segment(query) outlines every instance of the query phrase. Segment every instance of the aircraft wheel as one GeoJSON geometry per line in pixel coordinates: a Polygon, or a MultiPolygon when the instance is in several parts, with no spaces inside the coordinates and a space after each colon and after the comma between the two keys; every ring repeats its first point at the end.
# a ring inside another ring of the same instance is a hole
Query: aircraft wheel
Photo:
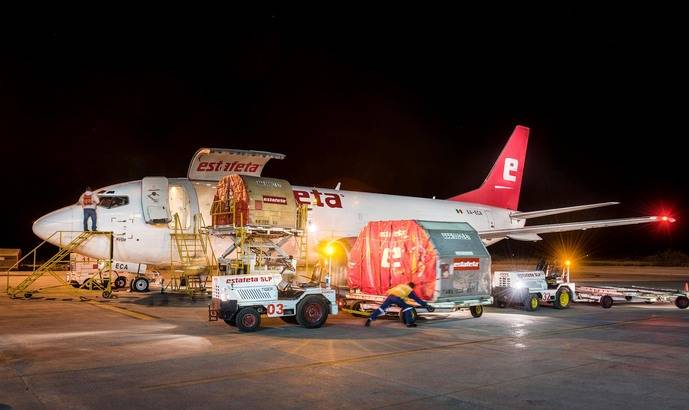
{"type": "Polygon", "coordinates": [[[106,290],[105,289],[102,293],[102,297],[107,299],[112,297],[112,291],[106,290]]]}
{"type": "Polygon", "coordinates": [[[565,309],[569,307],[571,303],[571,293],[568,287],[562,287],[556,292],[555,299],[552,305],[557,309],[565,309]]]}
{"type": "Polygon", "coordinates": [[[256,309],[249,307],[247,307],[242,309],[237,313],[236,318],[236,324],[239,331],[246,332],[252,332],[257,330],[260,326],[260,322],[261,318],[260,315],[256,309]]]}
{"type": "Polygon", "coordinates": [[[317,328],[322,326],[328,318],[328,311],[326,303],[321,296],[314,295],[309,295],[304,298],[297,307],[296,321],[302,326],[306,328],[317,328]]]}
{"type": "Polygon", "coordinates": [[[114,282],[114,287],[117,288],[124,288],[126,285],[126,281],[127,283],[126,277],[122,276],[117,276],[117,277],[114,282]]]}
{"type": "Polygon", "coordinates": [[[678,308],[683,309],[687,309],[685,308],[689,307],[689,298],[685,296],[680,296],[675,299],[675,304],[678,308]]]}
{"type": "Polygon", "coordinates": [[[131,289],[137,292],[144,292],[148,291],[149,287],[149,283],[147,279],[142,277],[140,277],[135,279],[135,280],[131,282],[131,289]]]}
{"type": "Polygon", "coordinates": [[[539,306],[539,299],[536,294],[527,294],[527,295],[523,303],[524,307],[524,310],[529,311],[536,311],[539,306]]]}
{"type": "Polygon", "coordinates": [[[296,316],[281,316],[280,319],[285,322],[291,324],[298,324],[296,316]]]}
{"type": "Polygon", "coordinates": [[[613,306],[614,301],[612,297],[608,295],[604,295],[600,300],[600,304],[603,308],[608,309],[613,306]]]}
{"type": "Polygon", "coordinates": [[[478,318],[482,316],[484,310],[482,305],[477,305],[475,306],[471,306],[470,309],[471,314],[474,318],[478,318]]]}

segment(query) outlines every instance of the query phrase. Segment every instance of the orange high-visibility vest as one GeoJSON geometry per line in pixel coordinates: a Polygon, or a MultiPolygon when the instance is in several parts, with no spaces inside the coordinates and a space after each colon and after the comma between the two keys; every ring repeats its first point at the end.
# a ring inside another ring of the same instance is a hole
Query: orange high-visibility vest
{"type": "Polygon", "coordinates": [[[410,286],[405,283],[403,283],[395,286],[387,291],[387,294],[390,295],[402,298],[406,298],[413,290],[410,286]]]}

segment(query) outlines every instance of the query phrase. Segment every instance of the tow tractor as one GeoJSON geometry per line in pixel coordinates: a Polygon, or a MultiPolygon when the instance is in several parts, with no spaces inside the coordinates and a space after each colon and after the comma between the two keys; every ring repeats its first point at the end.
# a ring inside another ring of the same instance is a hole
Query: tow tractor
{"type": "Polygon", "coordinates": [[[497,307],[503,308],[509,305],[522,305],[526,311],[535,311],[542,304],[546,304],[558,309],[568,308],[574,298],[576,287],[575,283],[570,282],[568,273],[558,275],[540,270],[533,271],[496,271],[493,275],[493,296],[497,307]]]}
{"type": "Polygon", "coordinates": [[[217,276],[213,278],[213,292],[211,304],[209,308],[209,319],[214,320],[221,319],[231,326],[236,326],[240,331],[247,332],[255,331],[260,327],[261,315],[269,317],[278,317],[287,323],[298,324],[306,328],[319,328],[326,322],[329,314],[337,314],[336,292],[328,286],[324,288],[317,286],[299,285],[283,279],[282,275],[273,273],[255,273],[248,275],[237,275],[217,276]]]}

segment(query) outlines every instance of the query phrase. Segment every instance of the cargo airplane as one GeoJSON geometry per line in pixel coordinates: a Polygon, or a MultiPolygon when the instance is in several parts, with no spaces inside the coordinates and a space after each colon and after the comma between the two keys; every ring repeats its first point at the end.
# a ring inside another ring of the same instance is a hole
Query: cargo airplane
{"type": "MultiPolygon", "coordinates": [[[[538,241],[541,234],[645,223],[674,222],[669,216],[652,216],[538,225],[526,225],[527,220],[612,205],[618,202],[609,202],[533,211],[519,211],[518,206],[529,133],[528,127],[517,126],[482,185],[478,189],[443,200],[349,191],[337,189],[292,186],[296,202],[309,205],[309,243],[315,246],[322,242],[355,238],[368,221],[415,219],[422,220],[467,222],[475,228],[487,246],[506,238],[522,241],[538,241]]],[[[190,231],[194,228],[194,215],[202,215],[204,221],[211,221],[210,211],[217,183],[222,176],[231,173],[259,176],[269,159],[283,159],[285,155],[260,151],[202,148],[192,158],[186,178],[146,177],[140,180],[111,185],[95,190],[101,202],[97,210],[98,229],[114,233],[114,260],[159,265],[170,263],[173,217],[177,213],[185,230],[190,231]]],[[[58,236],[50,236],[57,231],[82,231],[83,211],[77,203],[44,215],[33,224],[33,231],[39,237],[58,246],[58,236]]],[[[109,241],[104,237],[95,237],[80,246],[78,253],[101,259],[109,257],[109,241]]],[[[217,256],[228,246],[217,238],[212,243],[217,256]]]]}

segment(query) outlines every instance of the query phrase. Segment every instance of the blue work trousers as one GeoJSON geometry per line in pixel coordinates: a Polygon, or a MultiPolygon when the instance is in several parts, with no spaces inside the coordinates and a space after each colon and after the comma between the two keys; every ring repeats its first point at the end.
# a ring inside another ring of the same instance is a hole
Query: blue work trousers
{"type": "Polygon", "coordinates": [[[396,296],[390,295],[385,300],[381,306],[373,312],[370,317],[371,321],[376,320],[379,315],[384,314],[387,308],[391,305],[396,305],[402,309],[405,324],[409,324],[413,323],[411,311],[413,307],[407,304],[403,299],[396,296]]]}
{"type": "Polygon", "coordinates": [[[87,223],[89,218],[91,218],[92,226],[92,231],[96,231],[97,229],[97,216],[96,209],[89,208],[85,208],[83,209],[84,213],[84,217],[83,222],[84,231],[88,231],[88,225],[87,223]]]}

